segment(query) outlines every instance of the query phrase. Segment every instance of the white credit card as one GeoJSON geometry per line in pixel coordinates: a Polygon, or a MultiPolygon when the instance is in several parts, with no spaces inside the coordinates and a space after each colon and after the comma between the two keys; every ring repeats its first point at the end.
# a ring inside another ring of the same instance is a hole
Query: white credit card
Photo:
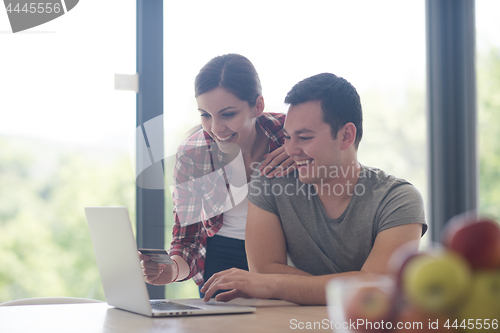
{"type": "Polygon", "coordinates": [[[139,250],[142,254],[146,255],[151,258],[151,260],[157,263],[166,264],[174,264],[174,263],[166,251],[167,250],[161,249],[139,249],[139,250]]]}

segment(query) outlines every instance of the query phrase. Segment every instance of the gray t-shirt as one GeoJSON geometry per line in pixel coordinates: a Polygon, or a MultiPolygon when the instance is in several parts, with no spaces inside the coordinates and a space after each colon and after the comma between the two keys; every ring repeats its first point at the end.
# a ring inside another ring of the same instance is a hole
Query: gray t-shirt
{"type": "Polygon", "coordinates": [[[313,186],[300,182],[296,173],[287,177],[267,179],[261,176],[252,177],[249,188],[248,199],[257,206],[278,216],[281,222],[287,245],[287,252],[295,267],[314,275],[320,275],[360,270],[372,249],[376,237],[379,232],[397,226],[413,223],[423,223],[422,235],[427,231],[422,197],[416,188],[405,180],[396,178],[378,169],[362,166],[357,184],[345,187],[334,187],[329,190],[340,195],[340,191],[347,191],[353,195],[347,208],[340,217],[335,219],[329,218],[313,186]]]}

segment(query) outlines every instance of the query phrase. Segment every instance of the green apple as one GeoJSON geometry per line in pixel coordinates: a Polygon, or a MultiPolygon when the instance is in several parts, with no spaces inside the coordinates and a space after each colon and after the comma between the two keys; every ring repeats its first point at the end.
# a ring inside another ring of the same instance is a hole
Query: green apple
{"type": "Polygon", "coordinates": [[[396,281],[398,296],[403,297],[405,296],[400,294],[403,293],[402,286],[402,274],[405,270],[407,264],[413,260],[416,256],[427,255],[431,253],[435,255],[445,250],[445,249],[441,244],[432,242],[428,246],[428,252],[420,252],[418,251],[420,240],[415,241],[410,241],[405,243],[396,249],[390,257],[388,261],[387,267],[387,271],[393,276],[396,281]]]}
{"type": "Polygon", "coordinates": [[[500,270],[495,271],[478,271],[473,274],[470,293],[461,305],[458,312],[461,323],[464,319],[467,324],[470,318],[474,323],[474,329],[468,329],[467,332],[491,332],[495,331],[491,326],[493,320],[496,319],[498,324],[500,321],[500,270]],[[479,318],[482,328],[481,328],[475,323],[479,318]],[[490,325],[489,329],[484,326],[487,321],[490,325]]]}
{"type": "Polygon", "coordinates": [[[403,290],[409,302],[416,307],[422,310],[430,313],[443,312],[451,309],[466,296],[470,286],[471,276],[471,271],[466,261],[460,256],[450,251],[445,251],[432,255],[425,254],[415,257],[405,265],[404,270],[401,277],[403,290]]]}

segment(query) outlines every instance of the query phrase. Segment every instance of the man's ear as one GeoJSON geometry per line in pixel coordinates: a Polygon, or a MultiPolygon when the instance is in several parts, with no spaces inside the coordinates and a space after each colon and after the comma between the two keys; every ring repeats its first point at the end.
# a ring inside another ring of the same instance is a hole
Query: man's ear
{"type": "Polygon", "coordinates": [[[341,140],[342,138],[341,145],[341,150],[345,150],[349,148],[355,141],[356,137],[356,128],[354,124],[350,122],[346,124],[345,124],[343,128],[339,131],[339,134],[341,134],[341,140]]]}
{"type": "Polygon", "coordinates": [[[255,111],[256,109],[255,117],[259,117],[263,112],[265,107],[264,99],[262,95],[259,95],[256,100],[255,111]]]}

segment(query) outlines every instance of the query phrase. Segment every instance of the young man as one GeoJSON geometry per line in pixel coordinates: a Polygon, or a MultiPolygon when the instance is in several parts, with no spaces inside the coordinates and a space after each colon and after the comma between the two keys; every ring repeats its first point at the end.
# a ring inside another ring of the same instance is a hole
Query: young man
{"type": "Polygon", "coordinates": [[[249,204],[246,232],[246,248],[250,272],[233,269],[214,274],[202,288],[206,301],[219,289],[231,290],[216,296],[217,300],[226,301],[238,297],[277,298],[301,304],[326,304],[325,286],[330,279],[372,273],[386,273],[387,262],[392,253],[401,245],[409,241],[414,241],[416,251],[420,237],[426,232],[422,198],[419,193],[410,183],[386,174],[382,171],[361,165],[357,159],[357,151],[362,135],[362,112],[359,96],[353,86],[344,79],[328,73],[323,73],[306,79],[295,85],[284,100],[290,105],[284,127],[286,152],[297,162],[297,169],[293,176],[270,178],[255,176],[250,183],[249,204]],[[288,266],[287,254],[293,265],[288,266]]]}

